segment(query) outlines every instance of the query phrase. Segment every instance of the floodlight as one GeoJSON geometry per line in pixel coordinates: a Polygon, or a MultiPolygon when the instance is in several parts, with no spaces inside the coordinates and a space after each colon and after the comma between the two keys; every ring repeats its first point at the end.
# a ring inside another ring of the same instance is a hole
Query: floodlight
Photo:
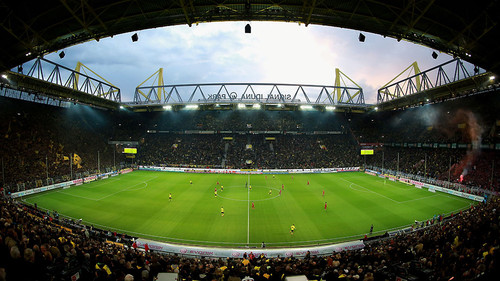
{"type": "Polygon", "coordinates": [[[238,108],[240,109],[244,109],[246,107],[245,104],[240,104],[242,103],[238,104],[238,108]]]}
{"type": "Polygon", "coordinates": [[[8,76],[6,74],[2,74],[1,77],[5,79],[7,79],[8,76]]]}
{"type": "Polygon", "coordinates": [[[493,75],[489,77],[490,82],[491,81],[495,80],[496,77],[493,75]]]}
{"type": "Polygon", "coordinates": [[[378,109],[378,107],[375,107],[374,110],[377,111],[378,109]]]}
{"type": "Polygon", "coordinates": [[[186,105],[185,108],[185,109],[189,109],[194,110],[198,109],[198,105],[194,104],[188,104],[190,105],[186,105]]]}
{"type": "Polygon", "coordinates": [[[138,35],[139,34],[135,33],[131,36],[132,42],[134,42],[138,41],[138,35]]]}
{"type": "Polygon", "coordinates": [[[254,104],[253,107],[255,109],[260,109],[261,107],[261,105],[259,104],[254,104]]]}
{"type": "Polygon", "coordinates": [[[124,106],[122,105],[121,104],[119,108],[121,109],[124,109],[124,106]]]}
{"type": "Polygon", "coordinates": [[[313,109],[312,105],[301,105],[300,108],[302,110],[311,110],[313,109]]]}
{"type": "Polygon", "coordinates": [[[332,111],[336,109],[336,107],[334,106],[327,106],[324,108],[328,111],[332,111]]]}
{"type": "Polygon", "coordinates": [[[163,108],[165,110],[172,110],[172,106],[170,105],[164,105],[163,108]]]}

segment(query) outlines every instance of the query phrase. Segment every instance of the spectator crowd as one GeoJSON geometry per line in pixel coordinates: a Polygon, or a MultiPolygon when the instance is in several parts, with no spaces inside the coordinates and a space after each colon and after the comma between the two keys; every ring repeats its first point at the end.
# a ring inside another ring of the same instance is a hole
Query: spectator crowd
{"type": "Polygon", "coordinates": [[[205,111],[151,112],[105,111],[80,105],[63,108],[0,97],[0,137],[2,169],[2,187],[7,191],[16,191],[137,164],[204,167],[249,168],[277,169],[364,166],[375,167],[464,184],[490,190],[500,190],[500,152],[500,118],[494,106],[499,100],[493,93],[454,100],[440,104],[422,106],[402,111],[358,113],[344,112],[235,110],[229,111],[205,111]],[[113,145],[110,141],[132,141],[138,144],[138,154],[129,159],[124,156],[121,146],[113,145]],[[360,156],[360,148],[367,144],[376,146],[374,156],[360,156]],[[75,153],[80,160],[75,162],[75,153]]]}
{"type": "Polygon", "coordinates": [[[362,250],[335,252],[326,256],[312,256],[308,253],[304,258],[254,256],[251,251],[242,258],[224,258],[190,257],[139,249],[134,246],[133,238],[120,234],[95,229],[91,226],[82,226],[75,222],[62,219],[33,207],[4,199],[0,200],[0,281],[70,280],[111,281],[133,280],[154,281],[160,272],[177,273],[180,280],[234,281],[238,280],[281,281],[290,276],[304,275],[310,280],[394,280],[398,277],[410,280],[494,280],[500,276],[499,245],[500,229],[499,198],[492,198],[488,202],[409,233],[368,241],[362,250]]]}
{"type": "MultiPolygon", "coordinates": [[[[67,109],[0,97],[0,153],[2,168],[2,188],[6,193],[90,174],[131,164],[245,168],[310,168],[364,166],[428,178],[437,181],[449,181],[484,189],[499,191],[500,159],[500,116],[495,106],[500,99],[495,93],[470,97],[399,111],[363,113],[341,112],[229,111],[144,112],[106,111],[77,104],[67,109]],[[136,158],[126,158],[117,147],[108,141],[134,141],[139,144],[136,158]],[[374,146],[375,156],[361,156],[359,152],[361,146],[374,146]],[[81,159],[75,162],[73,158],[76,153],[81,159]]],[[[159,272],[175,272],[183,280],[284,280],[286,276],[304,275],[313,280],[394,280],[396,276],[416,276],[422,280],[491,280],[499,275],[499,199],[494,197],[487,203],[408,234],[367,241],[364,250],[335,253],[326,257],[310,256],[303,258],[286,257],[276,258],[258,257],[219,259],[185,257],[135,249],[129,237],[96,229],[78,224],[4,198],[0,202],[0,280],[125,280],[131,276],[136,280],[152,281],[159,272]]]]}

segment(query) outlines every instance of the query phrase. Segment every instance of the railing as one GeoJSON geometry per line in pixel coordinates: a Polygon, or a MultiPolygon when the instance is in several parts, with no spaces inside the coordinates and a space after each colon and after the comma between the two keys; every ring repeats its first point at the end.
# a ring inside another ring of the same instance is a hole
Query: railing
{"type": "Polygon", "coordinates": [[[26,75],[38,79],[67,88],[85,93],[98,97],[117,102],[121,102],[121,94],[120,89],[108,83],[99,80],[66,67],[40,57],[36,59],[26,75]]]}
{"type": "Polygon", "coordinates": [[[475,67],[472,69],[468,69],[461,60],[457,58],[422,72],[416,74],[400,81],[388,85],[378,90],[377,101],[378,104],[388,101],[407,96],[428,90],[456,82],[486,72],[485,70],[475,67]]]}
{"type": "Polygon", "coordinates": [[[133,104],[178,104],[201,103],[207,104],[226,103],[248,103],[271,104],[275,103],[292,104],[317,105],[365,105],[362,88],[352,87],[345,87],[318,85],[285,84],[269,83],[212,83],[210,84],[189,84],[140,87],[136,88],[133,104]]]}

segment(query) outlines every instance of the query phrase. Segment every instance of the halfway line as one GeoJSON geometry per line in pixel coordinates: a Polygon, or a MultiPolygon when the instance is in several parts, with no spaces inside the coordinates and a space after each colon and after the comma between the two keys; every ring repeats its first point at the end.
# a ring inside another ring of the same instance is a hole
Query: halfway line
{"type": "Polygon", "coordinates": [[[246,185],[247,191],[247,245],[249,245],[249,238],[250,216],[250,187],[249,189],[250,183],[250,174],[248,174],[248,185],[246,185]]]}

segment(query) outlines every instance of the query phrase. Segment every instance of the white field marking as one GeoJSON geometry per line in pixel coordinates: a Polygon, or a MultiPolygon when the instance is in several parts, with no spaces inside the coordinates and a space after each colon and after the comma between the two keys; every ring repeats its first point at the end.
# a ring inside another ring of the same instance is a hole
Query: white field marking
{"type": "Polygon", "coordinates": [[[58,193],[65,195],[74,197],[84,199],[94,201],[98,201],[94,198],[90,198],[82,196],[72,194],[63,192],[61,191],[55,191],[58,193]]]}
{"type": "MultiPolygon", "coordinates": [[[[96,199],[94,198],[90,198],[82,196],[72,194],[63,192],[61,191],[55,191],[58,193],[66,195],[83,199],[85,199],[93,201],[99,201],[106,198],[116,194],[120,192],[129,190],[131,188],[127,188],[129,189],[119,191],[103,197],[101,198],[96,199]]],[[[130,187],[133,187],[139,184],[146,184],[147,187],[147,183],[146,182],[142,182],[137,184],[136,184],[130,187]]]]}
{"type": "MultiPolygon", "coordinates": [[[[349,178],[354,179],[366,179],[366,177],[362,176],[352,176],[349,178]]],[[[386,183],[386,179],[381,178],[377,177],[376,181],[383,182],[384,182],[385,185],[387,185],[386,183]]],[[[406,186],[408,187],[403,188],[399,186],[396,186],[399,188],[403,190],[410,190],[412,189],[410,185],[406,186]]],[[[390,180],[389,183],[391,182],[390,180]]]]}
{"type": "Polygon", "coordinates": [[[389,180],[389,183],[387,184],[386,185],[386,180],[380,179],[381,180],[376,180],[380,182],[384,181],[385,188],[397,188],[401,190],[408,191],[413,190],[413,186],[409,184],[404,184],[403,186],[399,185],[399,183],[400,182],[393,182],[389,180]],[[390,183],[398,183],[398,184],[394,185],[390,183]]]}
{"type": "MultiPolygon", "coordinates": [[[[81,198],[90,200],[94,200],[96,199],[92,199],[80,196],[68,194],[68,193],[61,192],[62,190],[62,189],[60,190],[54,190],[54,192],[57,192],[63,194],[70,195],[72,196],[81,198]]],[[[53,192],[44,192],[37,195],[34,195],[29,197],[30,200],[33,199],[44,196],[53,192]]],[[[107,181],[104,183],[97,185],[99,186],[104,184],[113,182],[118,181],[121,179],[117,179],[113,181],[107,181]]],[[[93,187],[84,187],[87,188],[95,188],[93,187]]],[[[84,185],[79,185],[82,186],[84,185]]]]}
{"type": "Polygon", "coordinates": [[[96,200],[97,201],[99,201],[110,197],[122,192],[128,191],[132,189],[134,187],[141,184],[145,184],[146,185],[142,188],[146,188],[148,186],[148,182],[149,182],[159,177],[157,176],[146,181],[138,183],[128,187],[128,188],[115,192],[103,197],[96,200]]]}
{"type": "MultiPolygon", "coordinates": [[[[30,200],[36,198],[44,196],[52,192],[43,192],[43,193],[35,195],[29,197],[30,200]]],[[[22,199],[23,201],[27,199],[22,199]]]]}
{"type": "Polygon", "coordinates": [[[392,201],[396,203],[400,203],[399,201],[395,200],[384,195],[369,189],[362,186],[358,184],[352,182],[348,180],[341,178],[340,179],[350,183],[356,186],[358,186],[368,191],[369,192],[376,194],[387,199],[392,201]]]}
{"type": "Polygon", "coordinates": [[[367,192],[366,188],[365,190],[360,190],[352,187],[353,185],[353,184],[352,182],[349,186],[350,189],[360,192],[370,193],[374,193],[373,192],[369,190],[367,192]]]}
{"type": "MultiPolygon", "coordinates": [[[[169,237],[156,235],[145,233],[137,232],[119,228],[115,228],[83,220],[84,223],[99,227],[106,230],[112,230],[123,233],[132,234],[137,234],[137,236],[157,238],[167,240],[180,241],[184,242],[188,242],[196,244],[202,243],[211,244],[218,244],[243,245],[243,243],[234,242],[216,241],[198,240],[169,237]]],[[[289,242],[289,241],[285,242],[265,243],[268,244],[277,244],[286,243],[295,244],[299,243],[308,244],[314,243],[315,244],[321,242],[325,243],[330,241],[332,242],[340,240],[345,240],[349,239],[362,237],[365,233],[348,236],[327,239],[309,240],[305,240],[289,242]]],[[[399,227],[382,230],[373,233],[385,233],[386,231],[405,228],[411,226],[411,224],[399,227]]],[[[59,215],[76,220],[78,219],[61,214],[59,215]]],[[[39,207],[43,210],[44,208],[39,207]]]]}
{"type": "MultiPolygon", "coordinates": [[[[171,237],[162,236],[145,233],[137,232],[124,229],[110,227],[108,226],[90,222],[85,220],[82,222],[107,230],[112,230],[123,233],[131,234],[135,234],[140,237],[149,237],[159,239],[176,241],[187,242],[197,244],[201,243],[222,245],[226,244],[233,245],[243,245],[243,243],[234,242],[216,241],[186,239],[171,237]]],[[[288,241],[269,243],[265,243],[269,245],[276,244],[302,244],[306,245],[311,244],[326,243],[330,242],[333,243],[336,241],[350,241],[354,239],[358,239],[367,233],[360,233],[358,234],[340,237],[312,240],[288,241]]],[[[380,233],[384,233],[392,230],[403,229],[411,226],[412,224],[402,225],[397,227],[381,230],[374,232],[375,234],[380,233]]],[[[71,217],[60,214],[62,216],[76,220],[76,218],[71,217]]],[[[456,210],[459,211],[460,209],[456,210]]]]}
{"type": "Polygon", "coordinates": [[[121,179],[117,178],[112,180],[111,179],[107,181],[103,180],[101,180],[97,183],[92,185],[84,186],[86,185],[80,185],[82,186],[89,189],[92,189],[106,184],[111,183],[118,181],[121,181],[119,180],[121,179]]]}
{"type": "MultiPolygon", "coordinates": [[[[157,178],[159,176],[155,176],[157,177],[152,178],[147,181],[138,183],[128,187],[128,188],[112,193],[103,197],[99,198],[98,199],[85,197],[68,193],[62,192],[62,190],[58,191],[60,190],[56,191],[57,192],[66,195],[84,199],[95,201],[99,201],[112,196],[121,192],[132,190],[133,186],[134,187],[141,184],[145,184],[145,186],[140,188],[139,189],[145,188],[148,186],[147,182],[151,181],[157,178]]],[[[133,190],[137,190],[137,189],[133,189],[133,190]]]]}
{"type": "Polygon", "coordinates": [[[249,244],[250,236],[250,187],[249,189],[250,183],[250,174],[248,174],[248,178],[247,193],[247,245],[249,244]]]}
{"type": "Polygon", "coordinates": [[[414,199],[406,200],[404,201],[400,201],[398,204],[406,203],[409,202],[421,200],[437,196],[439,196],[439,194],[435,194],[435,195],[428,196],[414,199]]]}
{"type": "MultiPolygon", "coordinates": [[[[271,189],[278,191],[277,195],[275,196],[263,199],[259,199],[253,200],[251,201],[257,202],[271,200],[279,197],[279,189],[273,188],[271,186],[270,190],[271,189]]],[[[219,193],[217,197],[220,198],[228,200],[244,202],[248,201],[248,197],[247,199],[238,199],[221,196],[219,193]]],[[[258,185],[256,186],[252,186],[252,190],[255,188],[266,188],[266,190],[270,188],[268,186],[258,185]]],[[[229,186],[225,187],[225,189],[230,188],[240,188],[240,186],[239,185],[235,185],[233,186],[229,186]]]]}
{"type": "MultiPolygon", "coordinates": [[[[179,241],[195,243],[217,244],[220,245],[228,244],[233,245],[242,245],[242,243],[232,242],[217,241],[195,240],[161,236],[127,230],[125,229],[115,228],[84,220],[83,222],[87,224],[94,225],[106,230],[114,230],[118,232],[130,234],[137,234],[138,236],[147,237],[157,238],[167,240],[179,241]]],[[[323,239],[313,240],[289,241],[285,242],[265,243],[269,245],[286,243],[287,244],[303,244],[305,245],[313,243],[313,244],[324,243],[337,243],[340,241],[349,241],[362,237],[365,233],[358,234],[347,236],[323,239]]],[[[400,229],[404,229],[411,226],[414,223],[410,223],[412,224],[397,226],[399,227],[390,228],[373,232],[376,233],[383,233],[394,230],[400,229]]],[[[467,207],[457,209],[451,212],[457,213],[461,210],[467,210],[470,206],[465,206],[467,207]]],[[[60,213],[61,216],[72,219],[77,220],[77,219],[60,213]]],[[[22,201],[28,204],[33,205],[33,203],[27,202],[23,199],[22,201]]],[[[38,207],[41,209],[48,210],[42,207],[38,207]]]]}
{"type": "MultiPolygon", "coordinates": [[[[409,202],[421,200],[436,196],[440,195],[438,194],[437,194],[429,196],[406,200],[402,201],[398,201],[388,197],[375,191],[370,190],[358,184],[353,183],[345,179],[341,178],[341,179],[350,183],[352,184],[348,187],[350,188],[357,191],[362,192],[370,192],[386,198],[398,204],[403,204],[409,202]],[[352,185],[355,185],[361,187],[367,191],[362,191],[355,188],[352,188],[352,185]]],[[[457,196],[450,195],[445,193],[441,193],[448,196],[447,197],[463,202],[463,200],[461,200],[465,198],[454,198],[457,196]]]]}

